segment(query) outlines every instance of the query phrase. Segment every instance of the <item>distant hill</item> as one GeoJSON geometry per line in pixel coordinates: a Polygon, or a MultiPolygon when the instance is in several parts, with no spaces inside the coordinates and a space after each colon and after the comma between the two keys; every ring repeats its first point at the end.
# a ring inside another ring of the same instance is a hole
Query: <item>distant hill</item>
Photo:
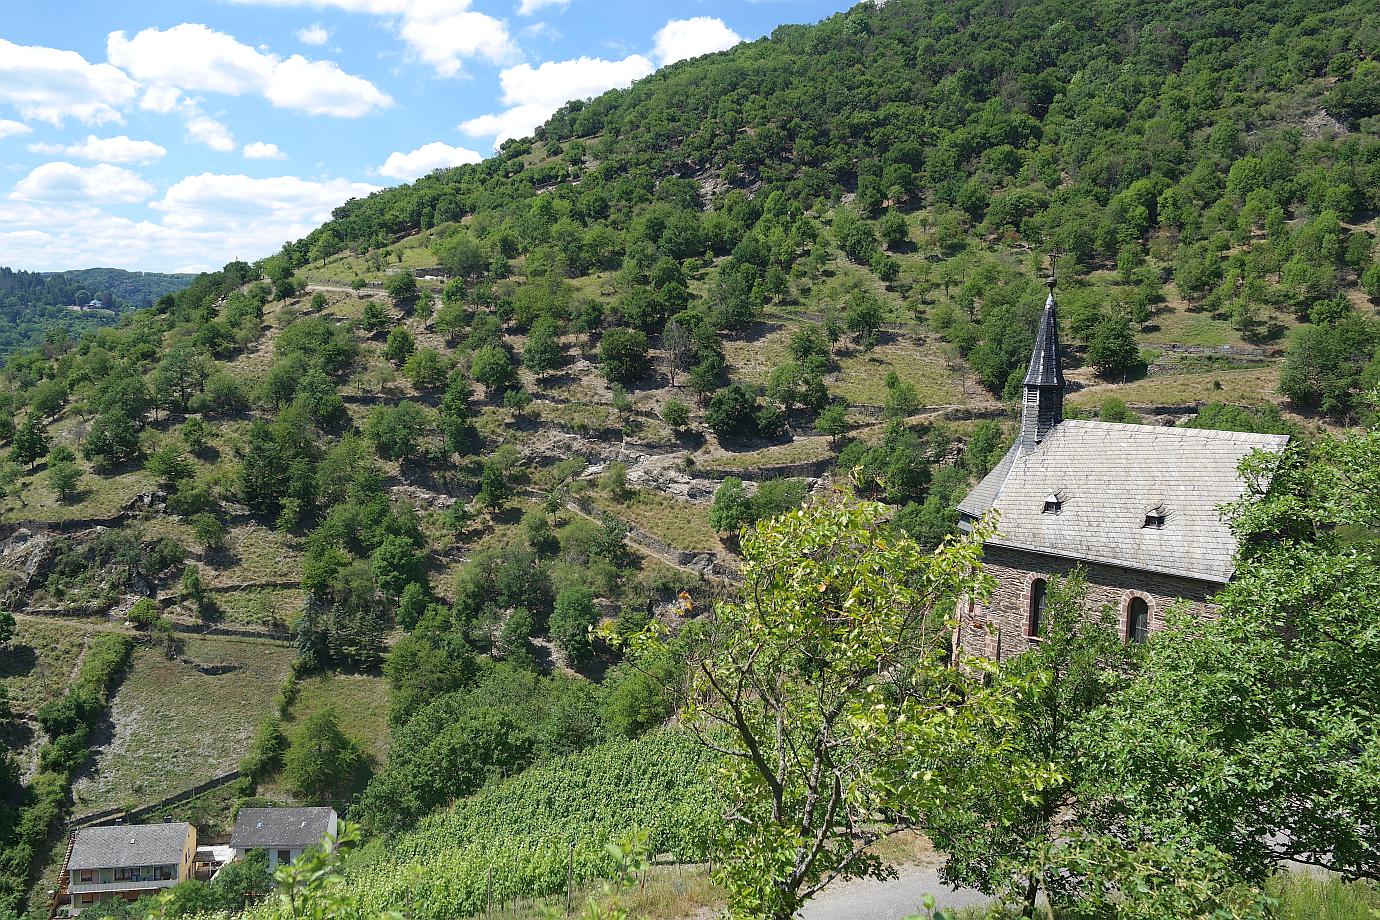
{"type": "Polygon", "coordinates": [[[56,272],[29,272],[0,266],[0,357],[16,349],[41,343],[49,329],[64,329],[74,337],[93,327],[112,324],[121,312],[150,306],[163,296],[185,289],[195,275],[129,271],[103,267],[56,272]],[[67,309],[78,306],[85,307],[98,299],[105,311],[67,309]]]}
{"type": "Polygon", "coordinates": [[[133,271],[104,267],[41,273],[49,279],[67,278],[98,297],[97,292],[109,292],[120,306],[135,308],[150,306],[166,294],[178,292],[188,286],[195,275],[187,273],[166,273],[133,271]]]}

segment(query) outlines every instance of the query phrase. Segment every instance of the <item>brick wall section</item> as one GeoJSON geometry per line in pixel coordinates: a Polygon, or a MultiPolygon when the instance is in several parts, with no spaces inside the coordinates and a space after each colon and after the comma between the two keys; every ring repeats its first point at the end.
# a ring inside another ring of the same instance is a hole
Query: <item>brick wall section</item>
{"type": "Polygon", "coordinates": [[[984,568],[998,583],[986,605],[971,605],[961,600],[957,644],[968,654],[1002,660],[1027,649],[1033,644],[1027,633],[1031,585],[1037,578],[1063,577],[1081,565],[1087,579],[1087,605],[1092,611],[1110,603],[1116,615],[1119,633],[1125,637],[1127,607],[1134,596],[1145,598],[1149,609],[1149,630],[1163,629],[1167,607],[1179,600],[1188,602],[1191,610],[1202,616],[1211,616],[1216,607],[1207,600],[1222,587],[1214,583],[1106,565],[1076,561],[991,545],[984,550],[984,568]]]}

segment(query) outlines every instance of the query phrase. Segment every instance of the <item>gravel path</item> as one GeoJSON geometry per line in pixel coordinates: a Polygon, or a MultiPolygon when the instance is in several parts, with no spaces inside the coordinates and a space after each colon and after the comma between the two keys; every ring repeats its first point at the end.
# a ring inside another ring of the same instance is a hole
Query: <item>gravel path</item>
{"type": "Polygon", "coordinates": [[[970,889],[954,889],[939,879],[937,865],[921,863],[898,866],[899,878],[883,882],[868,879],[851,881],[831,886],[813,900],[801,913],[802,920],[900,920],[920,913],[922,897],[927,893],[934,896],[936,908],[958,908],[983,905],[988,901],[986,896],[970,889]]]}

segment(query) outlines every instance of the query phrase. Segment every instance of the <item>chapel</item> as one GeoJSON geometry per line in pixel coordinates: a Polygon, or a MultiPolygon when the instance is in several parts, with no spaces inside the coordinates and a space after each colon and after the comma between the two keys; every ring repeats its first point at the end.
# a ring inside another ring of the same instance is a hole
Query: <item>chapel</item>
{"type": "Polygon", "coordinates": [[[1011,449],[958,506],[961,527],[967,530],[984,515],[995,511],[997,534],[983,545],[984,567],[998,585],[986,603],[961,600],[954,646],[967,654],[1001,660],[1040,642],[1042,613],[1049,580],[1080,567],[1086,573],[1089,608],[1113,607],[1124,639],[1139,642],[1163,626],[1166,609],[1177,600],[1208,614],[1211,599],[1232,577],[1236,543],[1222,508],[1242,496],[1245,486],[1237,470],[1242,459],[1254,450],[1281,451],[1288,436],[1064,419],[1064,383],[1054,282],[1052,278],[1024,385],[1020,432],[1011,449]]]}

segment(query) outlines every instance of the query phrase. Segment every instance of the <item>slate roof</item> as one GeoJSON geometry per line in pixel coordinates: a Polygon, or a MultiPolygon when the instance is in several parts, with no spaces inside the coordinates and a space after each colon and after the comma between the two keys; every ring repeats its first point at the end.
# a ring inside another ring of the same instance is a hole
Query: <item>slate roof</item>
{"type": "Polygon", "coordinates": [[[1073,420],[1062,421],[1034,449],[1022,449],[1019,442],[959,505],[960,516],[968,522],[995,508],[999,533],[989,544],[1221,583],[1231,579],[1236,542],[1219,508],[1241,496],[1244,486],[1236,470],[1241,459],[1255,449],[1282,450],[1288,436],[1073,420]],[[1146,513],[1161,505],[1167,513],[1163,528],[1144,527],[1146,513]],[[1059,499],[1059,513],[1044,513],[1045,501],[1053,495],[1059,499]]]}
{"type": "Polygon", "coordinates": [[[113,868],[126,868],[180,864],[191,825],[184,822],[147,825],[123,825],[83,828],[78,830],[68,865],[69,870],[113,868]]]}
{"type": "Polygon", "coordinates": [[[1037,332],[1036,339],[1026,377],[1022,383],[1027,386],[1056,386],[1062,388],[1064,383],[1059,355],[1058,325],[1055,300],[1053,290],[1053,278],[1048,283],[1050,290],[1037,332]]]}
{"type": "Polygon", "coordinates": [[[244,808],[239,811],[229,844],[237,849],[271,848],[304,849],[317,845],[328,830],[333,810],[329,807],[316,807],[284,808],[244,808]]]}

